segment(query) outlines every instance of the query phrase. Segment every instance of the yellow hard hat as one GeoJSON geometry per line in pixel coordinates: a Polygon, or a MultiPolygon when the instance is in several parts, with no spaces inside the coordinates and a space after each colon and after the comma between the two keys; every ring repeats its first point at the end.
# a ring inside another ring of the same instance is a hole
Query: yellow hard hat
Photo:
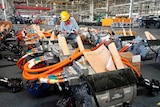
{"type": "Polygon", "coordinates": [[[70,14],[66,11],[62,11],[60,14],[60,17],[62,21],[66,21],[70,18],[70,14]]]}

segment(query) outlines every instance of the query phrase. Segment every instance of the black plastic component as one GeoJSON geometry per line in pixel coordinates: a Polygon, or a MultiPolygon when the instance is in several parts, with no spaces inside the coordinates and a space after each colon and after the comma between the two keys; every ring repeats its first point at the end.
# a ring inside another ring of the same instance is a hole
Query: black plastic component
{"type": "Polygon", "coordinates": [[[12,91],[13,93],[18,92],[23,88],[23,83],[21,78],[10,78],[12,79],[1,77],[0,80],[0,85],[8,88],[12,89],[12,91]]]}
{"type": "Polygon", "coordinates": [[[119,37],[120,41],[126,41],[135,39],[135,36],[123,36],[119,37]]]}
{"type": "Polygon", "coordinates": [[[148,45],[151,46],[159,46],[160,44],[160,40],[156,39],[158,40],[147,40],[148,45]]]}
{"type": "Polygon", "coordinates": [[[116,70],[115,71],[109,72],[105,72],[92,75],[88,76],[87,77],[87,78],[93,89],[96,93],[103,92],[103,91],[111,89],[120,87],[128,85],[134,84],[138,82],[136,77],[132,70],[128,68],[124,69],[116,70]]]}
{"type": "Polygon", "coordinates": [[[39,41],[41,45],[44,44],[48,44],[50,42],[48,40],[44,40],[40,39],[39,41]]]}
{"type": "Polygon", "coordinates": [[[123,103],[123,107],[131,107],[131,105],[130,104],[126,102],[127,103],[123,103]]]}
{"type": "MultiPolygon", "coordinates": [[[[155,53],[155,57],[157,60],[158,54],[158,50],[153,49],[154,45],[155,46],[158,48],[160,48],[159,45],[160,47],[160,40],[156,39],[158,40],[147,40],[148,47],[155,53]]],[[[152,57],[154,55],[153,53],[152,57]]]]}
{"type": "Polygon", "coordinates": [[[139,82],[138,80],[138,86],[144,87],[149,90],[149,95],[154,96],[160,92],[160,82],[159,81],[154,79],[150,80],[146,79],[142,77],[138,78],[139,82]]]}
{"type": "Polygon", "coordinates": [[[55,44],[53,43],[58,43],[58,40],[52,40],[51,43],[52,43],[55,44]]]}
{"type": "Polygon", "coordinates": [[[0,53],[0,61],[3,57],[0,53]]]}

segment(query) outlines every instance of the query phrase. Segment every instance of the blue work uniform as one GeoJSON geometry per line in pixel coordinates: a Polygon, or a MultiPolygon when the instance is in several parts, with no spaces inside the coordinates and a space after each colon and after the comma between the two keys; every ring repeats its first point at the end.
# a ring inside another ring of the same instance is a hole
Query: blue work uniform
{"type": "Polygon", "coordinates": [[[72,16],[69,20],[70,20],[70,24],[67,24],[66,26],[65,22],[62,21],[60,24],[60,30],[61,32],[66,31],[68,31],[66,32],[69,34],[65,35],[66,39],[70,39],[74,40],[75,43],[76,41],[76,34],[75,36],[74,31],[76,31],[80,28],[79,27],[76,21],[72,16]]]}

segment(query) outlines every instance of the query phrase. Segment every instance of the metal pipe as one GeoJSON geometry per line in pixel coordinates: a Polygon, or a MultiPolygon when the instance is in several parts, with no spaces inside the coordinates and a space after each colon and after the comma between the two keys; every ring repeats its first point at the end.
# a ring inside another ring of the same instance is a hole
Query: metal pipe
{"type": "Polygon", "coordinates": [[[4,17],[5,21],[7,21],[6,12],[5,4],[4,0],[2,0],[2,6],[4,17]]]}
{"type": "Polygon", "coordinates": [[[90,8],[90,12],[89,21],[92,22],[93,20],[94,15],[93,17],[94,14],[93,12],[94,10],[94,2],[95,1],[91,0],[90,8]]]}
{"type": "Polygon", "coordinates": [[[130,5],[129,14],[129,18],[132,19],[133,7],[134,0],[130,0],[130,5]]]}
{"type": "Polygon", "coordinates": [[[50,8],[46,7],[34,6],[15,6],[16,9],[20,9],[31,10],[50,10],[50,8]]]}
{"type": "Polygon", "coordinates": [[[109,0],[106,0],[106,19],[108,17],[109,9],[109,0]]]}
{"type": "MultiPolygon", "coordinates": [[[[32,10],[50,10],[50,8],[49,7],[45,7],[35,6],[26,6],[22,5],[24,6],[15,6],[15,9],[19,9],[32,10]]],[[[3,9],[3,7],[1,3],[0,5],[0,9],[3,9]]]]}

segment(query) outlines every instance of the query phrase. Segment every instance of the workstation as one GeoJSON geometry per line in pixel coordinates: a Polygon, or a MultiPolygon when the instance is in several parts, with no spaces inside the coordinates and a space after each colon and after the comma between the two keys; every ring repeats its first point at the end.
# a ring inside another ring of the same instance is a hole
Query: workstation
{"type": "Polygon", "coordinates": [[[160,106],[160,101],[159,97],[160,85],[159,81],[160,73],[160,36],[158,16],[159,14],[159,8],[156,4],[160,2],[159,0],[154,1],[142,0],[143,1],[135,0],[37,0],[33,1],[29,0],[1,0],[1,5],[0,38],[0,98],[1,96],[0,104],[4,107],[87,107],[156,107],[160,106]],[[150,22],[152,18],[154,23],[150,22]]]}

